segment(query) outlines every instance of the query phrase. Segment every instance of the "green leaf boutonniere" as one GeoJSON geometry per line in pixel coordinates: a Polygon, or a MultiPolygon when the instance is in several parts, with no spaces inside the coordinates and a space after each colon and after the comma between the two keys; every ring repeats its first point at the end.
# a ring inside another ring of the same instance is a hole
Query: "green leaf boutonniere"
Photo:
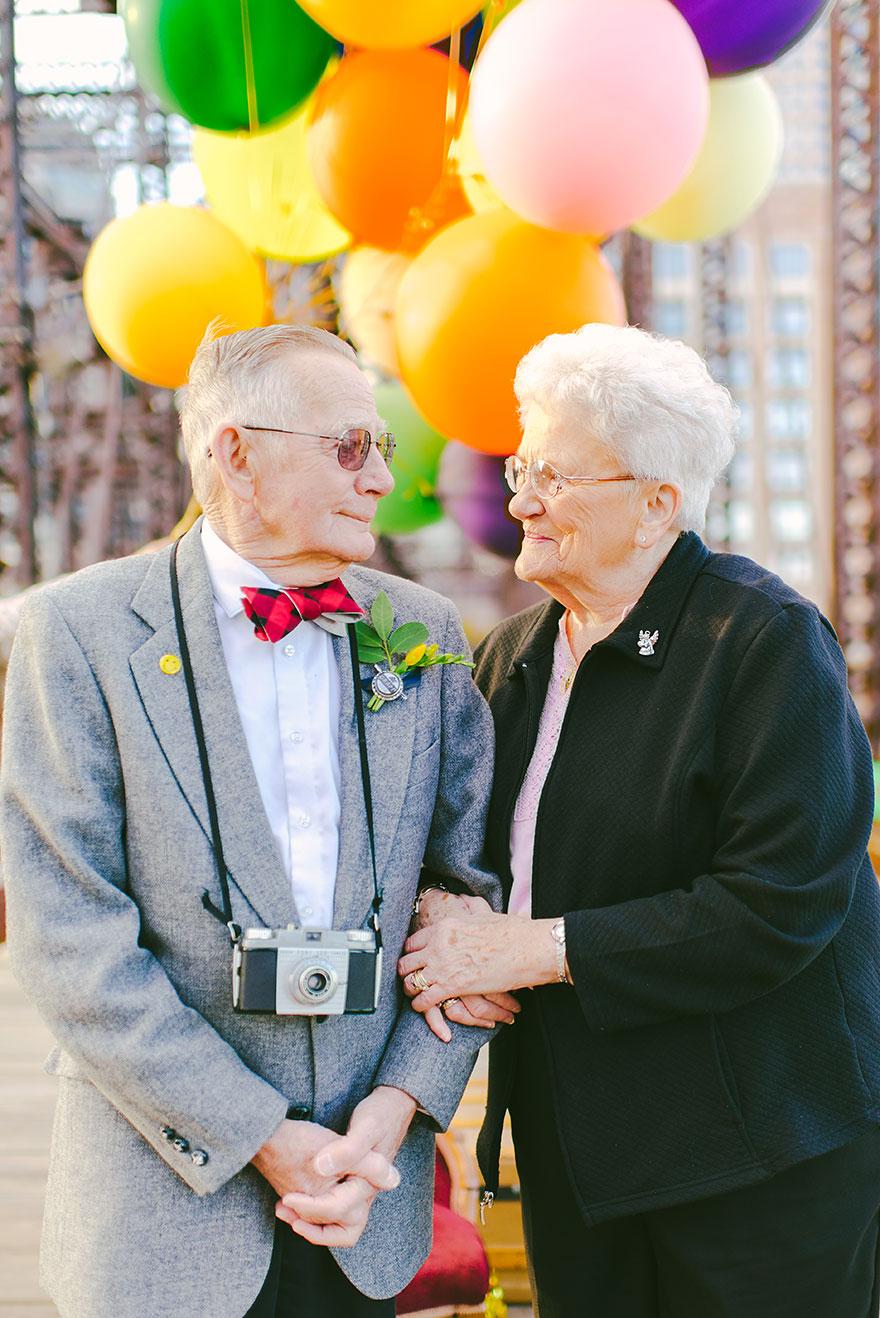
{"type": "Polygon", "coordinates": [[[367,708],[375,713],[386,703],[405,696],[403,688],[416,680],[425,668],[448,664],[474,666],[466,656],[442,653],[437,644],[428,644],[428,628],[423,622],[413,621],[395,627],[391,602],[384,591],[376,597],[371,610],[371,623],[359,622],[356,627],[359,659],[363,663],[372,665],[377,669],[371,683],[371,695],[367,708]]]}

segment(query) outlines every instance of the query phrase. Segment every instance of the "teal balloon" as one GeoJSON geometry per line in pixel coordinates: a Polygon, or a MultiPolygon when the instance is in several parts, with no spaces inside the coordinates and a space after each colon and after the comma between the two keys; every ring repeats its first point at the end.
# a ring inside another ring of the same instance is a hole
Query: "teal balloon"
{"type": "MultiPolygon", "coordinates": [[[[251,127],[240,0],[123,0],[122,7],[130,53],[141,86],[157,98],[165,111],[181,114],[195,124],[216,131],[235,131],[251,127]]],[[[256,124],[266,125],[294,110],[312,93],[337,45],[293,0],[252,0],[247,7],[253,64],[256,124]]]]}
{"type": "Polygon", "coordinates": [[[379,535],[406,535],[441,519],[443,510],[435,494],[440,458],[447,441],[421,417],[400,383],[395,381],[378,385],[374,391],[379,414],[396,437],[397,445],[392,468],[395,480],[395,489],[379,501],[372,528],[379,535]]]}

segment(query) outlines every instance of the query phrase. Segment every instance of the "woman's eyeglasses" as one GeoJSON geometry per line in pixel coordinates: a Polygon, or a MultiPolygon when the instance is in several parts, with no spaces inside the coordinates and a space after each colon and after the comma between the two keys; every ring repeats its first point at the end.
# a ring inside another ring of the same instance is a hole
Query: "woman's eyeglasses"
{"type": "Polygon", "coordinates": [[[358,471],[365,465],[371,444],[375,441],[376,448],[387,465],[391,465],[396,445],[395,436],[390,432],[383,432],[374,439],[370,431],[359,427],[348,428],[338,435],[317,434],[313,432],[302,432],[275,427],[255,426],[242,424],[241,428],[257,431],[280,433],[330,440],[336,443],[337,458],[340,466],[349,471],[358,471]]]}
{"type": "Polygon", "coordinates": [[[550,463],[542,459],[537,460],[529,465],[516,455],[506,458],[504,469],[505,478],[508,486],[515,493],[519,492],[528,478],[532,489],[539,499],[550,499],[559,494],[565,484],[595,484],[636,481],[638,478],[628,474],[605,477],[579,476],[570,476],[562,474],[550,463]]]}

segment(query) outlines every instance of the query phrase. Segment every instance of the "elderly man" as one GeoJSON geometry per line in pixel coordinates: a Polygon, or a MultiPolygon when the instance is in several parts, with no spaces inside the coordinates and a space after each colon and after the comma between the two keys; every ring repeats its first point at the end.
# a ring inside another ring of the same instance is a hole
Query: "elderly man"
{"type": "MultiPolygon", "coordinates": [[[[388,467],[395,441],[381,430],[369,384],[347,346],[327,333],[278,325],[204,340],[194,359],[181,413],[183,438],[204,517],[170,550],[99,565],[37,592],[25,606],[9,670],[2,764],[2,848],[14,969],[58,1040],[47,1067],[60,1077],[43,1238],[43,1281],[65,1318],[222,1318],[385,1314],[426,1256],[430,1242],[434,1131],[449,1122],[470,1070],[481,1035],[441,1025],[438,1040],[402,1002],[394,976],[422,872],[494,901],[497,883],[480,862],[491,772],[492,720],[463,663],[413,668],[402,697],[368,708],[375,667],[353,663],[351,623],[385,595],[386,624],[423,623],[439,660],[466,649],[459,621],[446,599],[357,565],[372,555],[371,517],[393,483],[388,467]],[[329,931],[352,931],[364,973],[328,970],[319,955],[329,931]],[[286,976],[272,930],[289,946],[318,943],[316,975],[286,976]],[[240,971],[233,1006],[232,957],[240,971]],[[373,953],[379,929],[385,964],[373,953]]],[[[470,1004],[490,1020],[513,1019],[503,1000],[470,1004]]]]}

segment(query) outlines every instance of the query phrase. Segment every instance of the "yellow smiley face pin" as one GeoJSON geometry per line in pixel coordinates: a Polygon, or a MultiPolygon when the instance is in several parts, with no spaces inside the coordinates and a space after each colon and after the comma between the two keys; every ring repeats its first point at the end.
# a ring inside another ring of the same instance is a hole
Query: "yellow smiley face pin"
{"type": "Polygon", "coordinates": [[[176,675],[181,670],[181,662],[177,655],[169,653],[162,656],[159,662],[159,666],[162,672],[167,675],[176,675]]]}

